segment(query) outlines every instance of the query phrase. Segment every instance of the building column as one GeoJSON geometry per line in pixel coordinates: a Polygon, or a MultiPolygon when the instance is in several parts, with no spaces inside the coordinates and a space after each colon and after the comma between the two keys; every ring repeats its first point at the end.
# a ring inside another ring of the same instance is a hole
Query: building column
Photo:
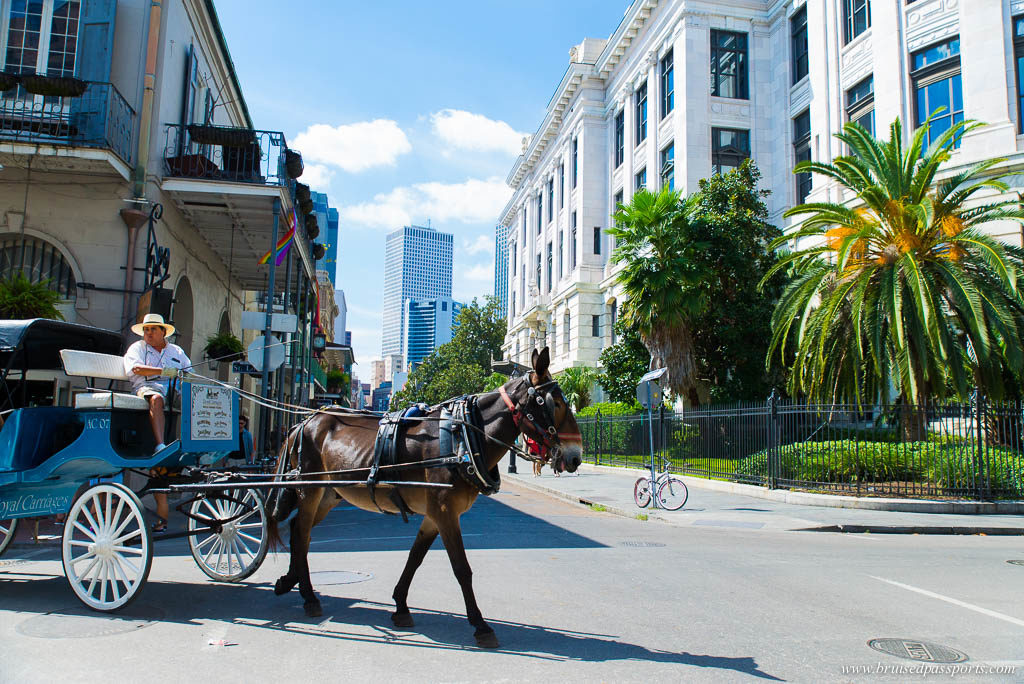
{"type": "Polygon", "coordinates": [[[986,158],[1002,156],[1016,149],[1016,128],[1008,113],[1014,105],[1009,98],[1008,74],[1015,73],[1012,63],[1012,47],[1007,47],[1007,41],[1000,28],[1011,26],[1008,9],[1004,9],[1005,2],[986,2],[961,2],[959,8],[962,86],[965,118],[978,120],[988,124],[965,137],[962,144],[965,156],[986,158]]]}
{"type": "MultiPolygon", "coordinates": [[[[658,77],[658,49],[649,51],[647,58],[647,155],[646,170],[648,190],[655,191],[660,190],[660,144],[658,132],[660,120],[660,110],[661,94],[660,81],[658,77]]],[[[609,255],[605,255],[606,261],[609,255]]]]}

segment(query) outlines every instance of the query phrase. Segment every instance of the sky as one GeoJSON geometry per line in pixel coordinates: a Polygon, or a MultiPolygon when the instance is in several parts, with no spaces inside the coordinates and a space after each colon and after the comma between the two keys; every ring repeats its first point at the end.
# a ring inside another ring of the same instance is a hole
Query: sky
{"type": "Polygon", "coordinates": [[[629,0],[550,0],[458,2],[314,0],[217,0],[216,8],[255,128],[283,131],[290,146],[302,152],[306,170],[300,180],[328,196],[340,215],[337,286],[345,291],[352,342],[357,363],[354,372],[365,382],[370,381],[372,359],[380,357],[385,234],[406,224],[427,225],[454,235],[453,298],[464,303],[493,293],[494,230],[500,211],[513,193],[504,181],[520,151],[522,136],[534,133],[545,115],[547,105],[568,64],[570,48],[588,37],[607,38],[616,28],[629,5],[629,0]]]}

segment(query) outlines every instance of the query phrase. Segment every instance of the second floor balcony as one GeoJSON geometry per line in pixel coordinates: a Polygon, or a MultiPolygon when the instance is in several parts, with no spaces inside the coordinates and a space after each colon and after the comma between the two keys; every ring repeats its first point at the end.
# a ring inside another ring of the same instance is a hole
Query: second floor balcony
{"type": "Polygon", "coordinates": [[[227,182],[280,186],[287,180],[287,166],[289,157],[283,133],[276,131],[268,131],[234,127],[192,124],[184,126],[172,124],[166,127],[163,158],[165,176],[212,180],[227,182]]]}
{"type": "MultiPolygon", "coordinates": [[[[136,113],[113,84],[66,79],[73,88],[63,92],[82,91],[77,95],[43,94],[29,92],[24,85],[12,86],[0,95],[0,163],[20,165],[18,158],[33,155],[44,157],[62,157],[65,169],[69,158],[73,160],[71,169],[81,166],[81,170],[89,170],[88,166],[99,164],[114,168],[127,178],[135,158],[136,113]],[[104,152],[112,153],[115,158],[103,160],[104,152]]],[[[45,92],[62,92],[60,87],[50,91],[33,83],[33,89],[45,92]]],[[[48,78],[26,75],[15,77],[21,80],[48,78]]]]}

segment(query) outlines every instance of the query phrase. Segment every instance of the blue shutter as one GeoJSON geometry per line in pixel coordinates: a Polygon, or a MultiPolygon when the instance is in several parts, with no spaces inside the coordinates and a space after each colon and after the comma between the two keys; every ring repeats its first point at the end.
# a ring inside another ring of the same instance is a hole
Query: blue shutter
{"type": "Polygon", "coordinates": [[[186,153],[185,142],[187,133],[186,127],[191,121],[191,115],[194,105],[194,94],[192,76],[195,66],[194,46],[190,45],[186,55],[185,69],[184,73],[183,84],[182,106],[180,118],[180,126],[178,140],[178,154],[182,155],[186,153]]]}
{"type": "MultiPolygon", "coordinates": [[[[110,81],[117,0],[82,0],[80,8],[75,67],[76,76],[83,80],[102,83],[110,81]]],[[[90,84],[85,93],[71,101],[70,123],[78,138],[87,144],[116,145],[116,143],[107,139],[106,131],[108,100],[112,96],[109,87],[90,84]]],[[[118,150],[124,153],[130,158],[131,150],[118,150]]]]}
{"type": "Polygon", "coordinates": [[[117,0],[82,0],[80,14],[76,61],[76,72],[79,79],[109,83],[112,59],[117,0]]]}

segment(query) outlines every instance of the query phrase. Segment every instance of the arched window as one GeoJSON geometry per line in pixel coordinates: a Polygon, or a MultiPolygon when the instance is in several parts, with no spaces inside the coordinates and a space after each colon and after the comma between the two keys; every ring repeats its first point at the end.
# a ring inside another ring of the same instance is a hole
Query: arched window
{"type": "Polygon", "coordinates": [[[48,282],[50,289],[59,293],[62,299],[73,300],[77,298],[77,283],[73,270],[59,249],[45,240],[30,236],[23,238],[17,234],[7,234],[0,237],[0,277],[7,278],[21,271],[33,282],[48,282]]]}
{"type": "Polygon", "coordinates": [[[181,347],[190,358],[193,356],[192,346],[193,338],[193,329],[194,309],[193,294],[189,279],[183,276],[179,281],[174,294],[174,301],[171,313],[171,322],[176,326],[176,338],[171,340],[181,347]]]}

